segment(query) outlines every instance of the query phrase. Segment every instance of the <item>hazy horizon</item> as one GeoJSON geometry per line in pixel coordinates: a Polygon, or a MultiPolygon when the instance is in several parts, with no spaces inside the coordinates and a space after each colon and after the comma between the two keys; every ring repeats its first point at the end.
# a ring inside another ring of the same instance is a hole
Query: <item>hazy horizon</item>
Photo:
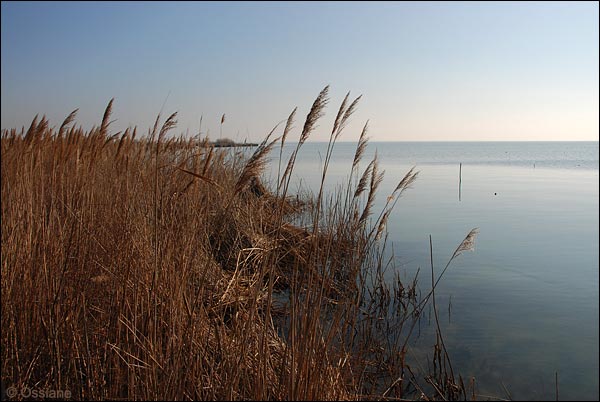
{"type": "Polygon", "coordinates": [[[162,119],[178,111],[176,134],[209,134],[211,138],[227,137],[239,141],[259,141],[297,106],[299,111],[290,140],[298,136],[313,100],[325,85],[330,85],[330,102],[310,141],[326,141],[340,103],[349,90],[352,98],[364,95],[341,140],[356,141],[367,119],[371,141],[599,141],[598,2],[475,3],[463,2],[340,3],[322,2],[215,2],[122,2],[1,2],[1,125],[3,129],[28,127],[35,114],[46,115],[51,124],[58,127],[69,113],[79,107],[76,124],[86,129],[99,124],[109,99],[114,98],[111,134],[136,125],[143,135],[162,109],[162,119]]]}
{"type": "MultiPolygon", "coordinates": [[[[500,143],[509,142],[534,142],[538,143],[543,142],[553,142],[551,143],[563,142],[567,143],[572,142],[587,142],[596,143],[600,142],[598,139],[594,140],[401,140],[390,140],[370,139],[369,143],[397,142],[401,143],[404,142],[409,143],[416,142],[420,143],[435,142],[461,143],[462,142],[481,142],[492,143],[496,142],[500,143]]],[[[330,141],[326,140],[311,140],[309,139],[305,142],[322,143],[326,144],[330,141]]],[[[337,140],[336,143],[357,143],[357,140],[337,140]]]]}

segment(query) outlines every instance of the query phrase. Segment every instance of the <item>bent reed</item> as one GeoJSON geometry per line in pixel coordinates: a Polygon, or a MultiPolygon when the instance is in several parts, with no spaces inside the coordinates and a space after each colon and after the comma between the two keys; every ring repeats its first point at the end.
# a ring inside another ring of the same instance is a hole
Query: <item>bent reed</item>
{"type": "MultiPolygon", "coordinates": [[[[56,131],[45,118],[33,120],[28,130],[3,130],[1,143],[2,211],[2,336],[2,380],[7,386],[70,390],[73,399],[261,400],[466,399],[475,396],[453,372],[439,332],[430,367],[423,371],[407,364],[408,340],[434,291],[419,299],[415,280],[386,282],[383,275],[393,259],[385,250],[385,224],[399,197],[419,175],[413,168],[400,181],[381,212],[373,213],[374,197],[383,178],[376,155],[361,172],[361,159],[367,144],[367,124],[362,131],[346,188],[329,195],[323,185],[334,146],[361,98],[350,102],[348,93],[338,110],[324,160],[322,184],[317,194],[302,197],[288,192],[296,158],[322,116],[329,99],[327,86],[314,101],[290,158],[282,162],[281,151],[295,121],[296,109],[291,113],[279,138],[276,127],[242,164],[236,148],[215,148],[207,138],[170,137],[166,135],[176,126],[176,113],[163,120],[159,116],[147,136],[139,136],[136,128],[110,134],[111,99],[100,125],[86,132],[73,126],[77,110],[70,114],[56,131]],[[261,176],[270,152],[279,153],[277,182],[265,184],[261,176]]],[[[475,233],[470,233],[452,257],[471,247],[475,233]]]]}

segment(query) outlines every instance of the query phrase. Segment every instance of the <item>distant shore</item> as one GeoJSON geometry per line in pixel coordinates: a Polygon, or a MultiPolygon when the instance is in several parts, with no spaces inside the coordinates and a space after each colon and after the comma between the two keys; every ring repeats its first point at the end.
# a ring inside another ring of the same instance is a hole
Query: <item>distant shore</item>
{"type": "Polygon", "coordinates": [[[207,146],[218,147],[245,147],[258,146],[258,144],[256,143],[247,143],[249,142],[238,143],[232,140],[228,139],[219,139],[219,140],[208,142],[207,146]]]}

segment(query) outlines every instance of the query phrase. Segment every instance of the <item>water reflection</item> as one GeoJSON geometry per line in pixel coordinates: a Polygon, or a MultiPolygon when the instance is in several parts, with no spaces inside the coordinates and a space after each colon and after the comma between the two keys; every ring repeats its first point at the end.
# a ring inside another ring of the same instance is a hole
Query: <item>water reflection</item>
{"type": "MultiPolygon", "coordinates": [[[[420,267],[429,272],[429,234],[433,237],[434,265],[443,267],[466,234],[475,226],[480,229],[475,252],[462,255],[452,265],[436,291],[439,306],[447,306],[451,297],[452,311],[451,321],[447,307],[439,309],[446,344],[456,370],[466,377],[477,375],[478,390],[484,394],[505,396],[502,382],[516,399],[554,399],[554,374],[558,371],[561,399],[597,400],[599,396],[598,269],[598,182],[598,142],[592,143],[531,143],[475,144],[443,143],[430,144],[416,143],[371,144],[367,158],[378,148],[382,168],[387,172],[378,197],[379,209],[398,182],[414,163],[420,172],[418,179],[411,190],[405,192],[388,222],[389,240],[393,242],[396,258],[396,268],[404,278],[410,279],[420,267]]],[[[296,164],[296,183],[316,191],[320,178],[322,144],[305,144],[296,164]]],[[[354,150],[353,144],[339,144],[334,154],[327,181],[328,188],[346,182],[354,150]]],[[[413,358],[426,362],[424,349],[414,348],[413,358]]],[[[426,339],[435,328],[423,325],[421,339],[426,339]]],[[[419,281],[423,286],[431,282],[428,276],[419,281]]]]}

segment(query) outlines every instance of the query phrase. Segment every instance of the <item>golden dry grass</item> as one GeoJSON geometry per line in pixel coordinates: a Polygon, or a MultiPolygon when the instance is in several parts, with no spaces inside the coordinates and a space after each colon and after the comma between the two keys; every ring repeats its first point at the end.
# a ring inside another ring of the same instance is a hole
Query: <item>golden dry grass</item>
{"type": "MultiPolygon", "coordinates": [[[[34,119],[28,131],[2,130],[2,381],[15,386],[70,390],[74,399],[215,400],[259,399],[296,400],[381,399],[419,397],[425,388],[405,363],[406,348],[401,325],[419,313],[427,302],[417,304],[414,283],[403,285],[399,280],[393,289],[383,279],[383,246],[378,242],[395,201],[417,176],[412,169],[400,182],[378,219],[369,224],[374,198],[382,176],[374,159],[360,176],[357,168],[366,146],[366,125],[361,135],[351,173],[360,180],[356,189],[350,179],[346,192],[325,198],[322,186],[317,198],[301,200],[287,194],[297,152],[314,128],[328,100],[326,87],[318,96],[305,121],[298,144],[272,191],[259,180],[270,150],[284,142],[293,124],[295,109],[289,117],[281,138],[264,140],[241,167],[232,149],[216,149],[187,138],[166,137],[175,126],[175,113],[160,125],[160,117],[146,137],[138,138],[136,128],[109,135],[112,99],[104,114],[101,125],[86,132],[72,126],[76,112],[71,113],[57,131],[49,127],[47,119],[34,119]],[[390,348],[390,310],[395,311],[395,341],[390,348]]],[[[326,161],[360,97],[348,106],[348,95],[339,109],[327,153],[326,161]]],[[[446,377],[435,377],[432,395],[450,398],[465,396],[464,387],[454,389],[446,377]]]]}

